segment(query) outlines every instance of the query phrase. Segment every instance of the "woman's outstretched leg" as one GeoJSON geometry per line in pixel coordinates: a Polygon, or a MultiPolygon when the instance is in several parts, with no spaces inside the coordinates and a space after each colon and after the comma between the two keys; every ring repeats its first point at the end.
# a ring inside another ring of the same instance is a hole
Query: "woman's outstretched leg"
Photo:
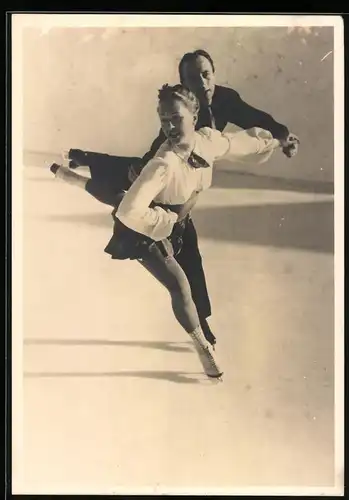
{"type": "Polygon", "coordinates": [[[200,360],[203,366],[205,372],[209,377],[220,378],[223,372],[216,362],[214,353],[212,347],[206,339],[202,331],[199,318],[191,293],[189,282],[184,272],[171,253],[171,243],[166,240],[151,246],[146,254],[139,261],[168,291],[171,297],[172,309],[177,320],[192,339],[200,360]]]}

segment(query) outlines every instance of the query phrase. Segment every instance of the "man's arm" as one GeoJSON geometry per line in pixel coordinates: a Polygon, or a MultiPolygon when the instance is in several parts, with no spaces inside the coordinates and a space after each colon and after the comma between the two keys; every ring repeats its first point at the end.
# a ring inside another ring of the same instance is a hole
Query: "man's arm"
{"type": "Polygon", "coordinates": [[[246,130],[254,127],[258,127],[270,131],[274,138],[281,140],[286,140],[289,134],[289,130],[286,126],[275,121],[271,115],[252,106],[247,103],[240,97],[239,93],[231,89],[225,88],[226,93],[222,94],[222,101],[228,112],[228,121],[246,130]]]}
{"type": "Polygon", "coordinates": [[[150,160],[154,158],[155,154],[166,139],[166,137],[161,128],[159,134],[153,142],[151,146],[149,151],[141,158],[139,162],[135,162],[131,164],[128,172],[128,178],[131,183],[135,181],[143,168],[150,160]]]}

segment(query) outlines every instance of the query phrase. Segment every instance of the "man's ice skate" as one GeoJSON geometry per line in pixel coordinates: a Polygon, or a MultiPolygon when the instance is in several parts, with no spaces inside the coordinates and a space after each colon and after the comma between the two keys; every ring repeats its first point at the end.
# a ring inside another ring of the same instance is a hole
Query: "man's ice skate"
{"type": "Polygon", "coordinates": [[[213,348],[210,344],[205,338],[200,328],[193,332],[189,334],[193,341],[196,350],[205,372],[208,377],[211,378],[222,380],[223,371],[221,369],[218,365],[214,357],[213,348]]]}
{"type": "Polygon", "coordinates": [[[213,332],[208,332],[210,333],[204,333],[204,335],[206,339],[209,343],[214,351],[215,351],[215,347],[217,342],[216,337],[211,333],[213,332]]]}
{"type": "Polygon", "coordinates": [[[200,325],[205,338],[211,345],[214,351],[215,351],[215,346],[217,342],[215,335],[213,334],[206,318],[200,318],[200,325]]]}

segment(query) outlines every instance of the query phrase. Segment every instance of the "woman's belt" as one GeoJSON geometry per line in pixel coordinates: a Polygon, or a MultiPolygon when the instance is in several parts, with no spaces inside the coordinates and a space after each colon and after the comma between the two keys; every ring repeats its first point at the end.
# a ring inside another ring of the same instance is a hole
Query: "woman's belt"
{"type": "MultiPolygon", "coordinates": [[[[152,201],[148,208],[153,208],[158,207],[162,208],[165,210],[170,210],[178,215],[183,206],[183,204],[179,204],[175,205],[158,203],[152,201]]],[[[122,200],[126,193],[127,192],[123,192],[118,195],[117,202],[112,212],[112,216],[114,220],[115,221],[117,217],[116,216],[117,211],[122,200]]]]}
{"type": "MultiPolygon", "coordinates": [[[[105,247],[105,252],[111,255],[113,259],[117,259],[121,260],[128,259],[137,259],[141,258],[151,245],[156,244],[155,240],[133,230],[124,225],[116,216],[117,207],[113,210],[112,214],[114,221],[114,228],[113,235],[106,248],[105,247]]],[[[174,254],[177,255],[181,250],[183,242],[183,236],[189,217],[189,213],[185,218],[180,221],[175,223],[171,234],[168,239],[173,247],[174,254]]],[[[152,202],[150,206],[152,208],[158,206],[166,210],[170,210],[178,214],[183,206],[181,205],[175,205],[163,204],[152,202]]]]}

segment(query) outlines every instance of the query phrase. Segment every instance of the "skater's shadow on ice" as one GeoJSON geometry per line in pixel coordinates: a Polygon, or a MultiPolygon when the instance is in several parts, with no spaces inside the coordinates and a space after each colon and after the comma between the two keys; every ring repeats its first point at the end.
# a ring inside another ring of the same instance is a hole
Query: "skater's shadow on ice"
{"type": "Polygon", "coordinates": [[[239,190],[237,189],[279,191],[303,193],[334,194],[334,182],[328,181],[313,180],[293,178],[285,178],[268,175],[261,175],[244,171],[232,171],[228,163],[222,160],[217,165],[218,169],[214,170],[212,187],[239,190]]]}
{"type": "Polygon", "coordinates": [[[33,338],[24,339],[24,345],[35,345],[79,346],[99,346],[132,347],[137,347],[155,349],[174,352],[193,352],[190,346],[191,342],[181,342],[181,343],[161,341],[150,341],[134,340],[136,341],[121,340],[113,341],[115,340],[92,339],[55,339],[33,338]]]}
{"type": "MultiPolygon", "coordinates": [[[[36,378],[40,379],[45,378],[86,378],[103,377],[124,378],[124,377],[152,379],[169,381],[170,382],[184,384],[199,384],[204,382],[204,375],[200,373],[185,373],[177,371],[151,371],[139,370],[141,371],[134,370],[130,371],[126,370],[125,371],[115,372],[25,372],[24,375],[27,378],[36,378]],[[197,378],[193,378],[194,375],[197,378]]],[[[205,383],[210,380],[205,379],[205,383]]]]}
{"type": "MultiPolygon", "coordinates": [[[[333,253],[334,240],[333,235],[334,205],[333,200],[298,203],[278,203],[258,205],[203,207],[196,208],[193,212],[193,217],[200,238],[209,240],[248,244],[249,245],[260,245],[277,248],[290,248],[318,252],[333,253]],[[314,223],[318,220],[322,223],[314,223]]],[[[97,227],[112,227],[112,220],[111,215],[98,213],[78,214],[52,215],[48,218],[54,222],[63,223],[84,224],[97,227]]]]}
{"type": "MultiPolygon", "coordinates": [[[[298,179],[275,177],[267,175],[259,175],[248,172],[233,171],[222,162],[217,170],[214,171],[212,187],[218,188],[239,190],[237,189],[260,190],[277,191],[296,192],[301,193],[334,194],[334,182],[326,181],[321,181],[302,179],[298,179]]],[[[46,182],[58,184],[56,179],[47,168],[46,177],[28,176],[27,179],[34,182],[46,182]]],[[[77,172],[87,178],[91,177],[90,173],[88,168],[80,167],[77,172]]],[[[64,185],[63,180],[58,183],[64,185]]]]}

